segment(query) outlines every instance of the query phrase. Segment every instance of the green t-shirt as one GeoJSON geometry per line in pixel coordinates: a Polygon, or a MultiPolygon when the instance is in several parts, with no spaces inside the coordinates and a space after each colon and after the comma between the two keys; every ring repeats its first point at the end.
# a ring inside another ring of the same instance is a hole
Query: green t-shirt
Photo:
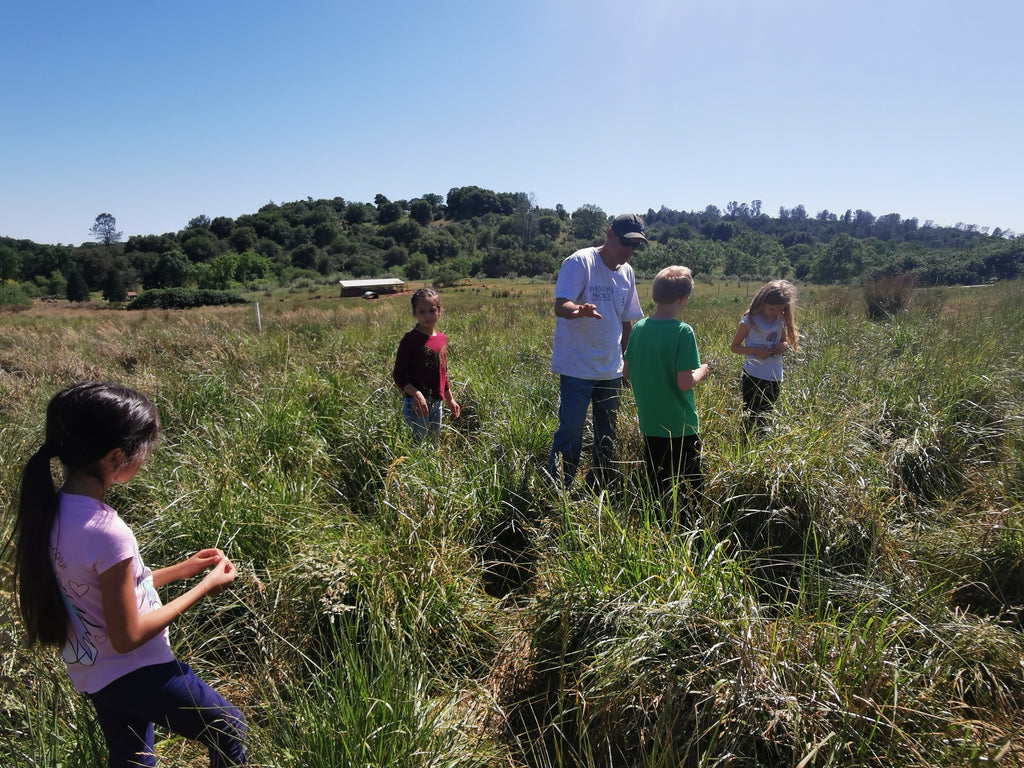
{"type": "Polygon", "coordinates": [[[685,391],[679,390],[677,375],[680,371],[697,369],[701,364],[693,331],[689,325],[676,319],[661,320],[647,317],[637,322],[632,328],[624,357],[629,366],[629,380],[635,397],[641,434],[652,437],[680,437],[698,433],[699,423],[692,389],[685,391]]]}

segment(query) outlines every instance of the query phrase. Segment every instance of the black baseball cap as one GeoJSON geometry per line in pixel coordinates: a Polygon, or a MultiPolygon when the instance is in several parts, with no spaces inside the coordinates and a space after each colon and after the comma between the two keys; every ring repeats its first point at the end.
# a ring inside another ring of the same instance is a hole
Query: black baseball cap
{"type": "Polygon", "coordinates": [[[621,237],[633,239],[639,239],[648,242],[645,233],[643,220],[637,214],[620,214],[614,218],[611,227],[613,233],[621,237]]]}

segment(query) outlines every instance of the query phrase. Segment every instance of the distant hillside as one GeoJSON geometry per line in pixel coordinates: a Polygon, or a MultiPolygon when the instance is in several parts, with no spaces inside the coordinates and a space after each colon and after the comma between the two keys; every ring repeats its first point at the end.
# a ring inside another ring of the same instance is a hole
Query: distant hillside
{"type": "MultiPolygon", "coordinates": [[[[430,193],[412,200],[391,200],[378,194],[372,204],[335,198],[271,204],[237,218],[196,216],[179,232],[120,238],[114,214],[98,214],[93,230],[98,242],[77,247],[40,244],[0,237],[0,278],[29,296],[60,296],[83,301],[92,291],[119,302],[131,291],[184,286],[217,290],[256,285],[287,285],[295,281],[394,275],[410,280],[430,279],[441,286],[464,277],[553,276],[561,260],[575,249],[602,241],[610,216],[597,205],[584,205],[571,212],[559,204],[554,209],[537,207],[527,193],[501,193],[470,185],[451,189],[446,197],[430,193]]],[[[802,205],[768,216],[757,202],[729,204],[724,211],[710,204],[702,211],[648,210],[645,215],[651,245],[633,258],[638,275],[650,275],[669,263],[686,264],[700,276],[760,279],[781,276],[823,284],[840,283],[879,276],[907,275],[920,285],[975,283],[1015,277],[1021,273],[1024,239],[1012,232],[965,225],[939,227],[894,213],[878,216],[860,209],[839,214],[824,210],[810,216],[802,205]]]]}

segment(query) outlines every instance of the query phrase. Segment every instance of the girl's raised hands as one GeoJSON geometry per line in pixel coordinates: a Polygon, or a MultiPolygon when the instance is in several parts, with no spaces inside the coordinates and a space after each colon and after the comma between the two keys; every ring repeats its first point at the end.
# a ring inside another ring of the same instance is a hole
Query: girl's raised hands
{"type": "Polygon", "coordinates": [[[220,594],[225,588],[233,582],[237,574],[237,570],[231,561],[221,553],[220,559],[206,576],[202,579],[202,584],[207,587],[207,594],[213,596],[220,594]]]}
{"type": "Polygon", "coordinates": [[[194,554],[186,560],[181,563],[183,577],[186,578],[193,576],[209,568],[216,566],[225,556],[223,552],[218,548],[206,548],[194,554]]]}

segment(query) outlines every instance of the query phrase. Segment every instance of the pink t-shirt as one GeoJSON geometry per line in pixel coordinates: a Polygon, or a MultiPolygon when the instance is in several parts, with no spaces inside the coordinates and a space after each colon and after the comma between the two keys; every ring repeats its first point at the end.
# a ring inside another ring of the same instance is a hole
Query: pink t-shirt
{"type": "Polygon", "coordinates": [[[81,692],[90,693],[100,690],[112,681],[138,668],[175,660],[169,644],[167,629],[135,650],[120,655],[112,648],[106,634],[99,583],[100,574],[126,559],[130,559],[139,614],[145,614],[159,607],[161,602],[153,584],[151,571],[142,561],[134,534],[115,511],[100,501],[87,496],[60,493],[58,514],[51,532],[51,558],[69,617],[67,638],[62,649],[62,655],[74,687],[81,692]]]}

